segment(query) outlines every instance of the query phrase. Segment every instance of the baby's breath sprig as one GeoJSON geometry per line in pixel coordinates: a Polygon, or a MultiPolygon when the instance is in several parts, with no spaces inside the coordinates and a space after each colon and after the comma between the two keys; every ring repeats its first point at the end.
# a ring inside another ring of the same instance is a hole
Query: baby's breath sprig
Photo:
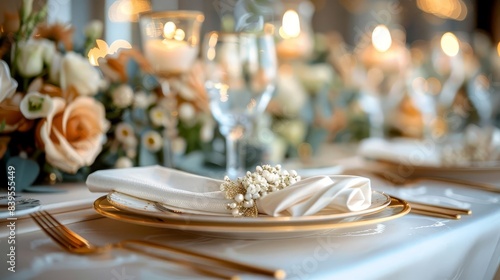
{"type": "Polygon", "coordinates": [[[279,164],[273,167],[269,165],[257,166],[254,173],[247,171],[246,175],[237,179],[236,181],[232,181],[226,176],[220,187],[221,191],[224,191],[227,199],[233,200],[233,202],[228,203],[227,208],[232,214],[234,216],[256,217],[258,214],[256,200],[267,195],[269,193],[281,190],[301,180],[301,178],[295,170],[288,171],[281,168],[279,164]]]}

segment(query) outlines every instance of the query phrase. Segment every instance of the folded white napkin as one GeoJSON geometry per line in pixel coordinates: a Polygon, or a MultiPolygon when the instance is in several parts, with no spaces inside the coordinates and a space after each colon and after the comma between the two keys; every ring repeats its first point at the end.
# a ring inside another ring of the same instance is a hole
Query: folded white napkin
{"type": "Polygon", "coordinates": [[[500,129],[491,126],[483,127],[479,127],[475,125],[469,125],[462,133],[448,136],[444,139],[428,139],[424,140],[401,138],[390,139],[372,138],[365,139],[361,142],[357,153],[364,157],[377,160],[382,160],[409,166],[452,167],[467,166],[488,166],[497,165],[500,160],[500,129]]]}
{"type": "MultiPolygon", "coordinates": [[[[185,212],[213,214],[232,214],[225,206],[232,201],[225,198],[225,193],[219,190],[223,181],[195,175],[159,166],[124,168],[97,171],[89,175],[86,184],[91,192],[107,192],[114,191],[144,199],[162,203],[166,205],[181,209],[185,212]]],[[[371,186],[368,178],[353,176],[339,175],[335,176],[320,176],[307,178],[289,186],[282,190],[270,193],[256,201],[260,213],[273,216],[288,215],[295,216],[312,215],[325,208],[332,208],[339,212],[364,210],[371,205],[371,186]]]]}
{"type": "Polygon", "coordinates": [[[413,166],[441,166],[440,146],[436,142],[428,141],[423,141],[415,139],[410,139],[400,138],[387,140],[380,138],[369,138],[362,141],[358,149],[358,154],[366,158],[378,160],[382,160],[390,162],[413,166]]]}

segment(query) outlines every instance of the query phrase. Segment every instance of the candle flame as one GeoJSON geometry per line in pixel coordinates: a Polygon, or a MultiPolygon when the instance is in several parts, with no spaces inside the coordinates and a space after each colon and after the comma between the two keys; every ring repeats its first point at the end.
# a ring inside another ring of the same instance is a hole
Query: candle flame
{"type": "Polygon", "coordinates": [[[372,43],[375,49],[380,52],[383,52],[388,51],[392,44],[392,40],[390,32],[388,28],[384,25],[379,25],[373,30],[372,35],[372,43]]]}
{"type": "Polygon", "coordinates": [[[500,41],[497,46],[497,51],[499,58],[500,56],[500,41]]]}
{"type": "Polygon", "coordinates": [[[176,29],[176,24],[170,21],[166,23],[165,24],[163,28],[163,36],[168,39],[172,39],[175,35],[176,29]]]}
{"type": "Polygon", "coordinates": [[[218,37],[217,33],[213,33],[209,36],[208,45],[209,47],[207,51],[207,56],[208,60],[212,61],[215,57],[216,53],[215,51],[215,47],[217,43],[218,39],[218,37]]]}
{"type": "Polygon", "coordinates": [[[185,37],[185,32],[181,29],[177,29],[175,32],[174,39],[180,41],[182,41],[185,37]]]}
{"type": "Polygon", "coordinates": [[[279,32],[281,36],[281,37],[287,39],[287,38],[291,38],[298,37],[301,31],[300,24],[300,20],[297,12],[293,10],[287,10],[283,16],[281,29],[280,27],[279,32]]]}
{"type": "Polygon", "coordinates": [[[444,53],[449,56],[452,57],[456,56],[458,53],[460,48],[458,39],[453,33],[449,32],[446,32],[441,38],[441,47],[444,53]]]}

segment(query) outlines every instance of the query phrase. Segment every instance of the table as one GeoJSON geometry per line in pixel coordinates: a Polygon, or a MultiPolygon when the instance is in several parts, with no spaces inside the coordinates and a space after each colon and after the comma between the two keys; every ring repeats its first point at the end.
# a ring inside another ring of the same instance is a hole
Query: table
{"type": "MultiPolygon", "coordinates": [[[[299,280],[308,279],[494,279],[500,263],[500,194],[470,189],[458,185],[423,181],[411,188],[404,188],[391,186],[372,177],[372,188],[405,198],[410,197],[422,200],[438,198],[441,202],[469,208],[474,212],[471,216],[465,216],[460,220],[450,220],[410,214],[395,220],[354,228],[332,230],[315,235],[298,238],[270,240],[234,240],[208,237],[187,232],[134,225],[101,217],[92,210],[92,201],[103,195],[88,192],[84,183],[66,184],[57,187],[68,191],[58,194],[28,194],[47,203],[47,208],[61,221],[94,243],[101,244],[132,238],[172,244],[263,266],[286,269],[289,279],[299,280]]],[[[90,256],[73,255],[65,252],[36,227],[31,220],[20,218],[16,224],[16,272],[8,271],[7,221],[0,224],[0,279],[207,279],[202,276],[173,264],[144,257],[137,254],[119,250],[115,250],[102,254],[90,256]]],[[[264,279],[253,275],[242,275],[244,279],[264,279]]],[[[360,162],[355,158],[349,158],[349,162],[360,162]]]]}

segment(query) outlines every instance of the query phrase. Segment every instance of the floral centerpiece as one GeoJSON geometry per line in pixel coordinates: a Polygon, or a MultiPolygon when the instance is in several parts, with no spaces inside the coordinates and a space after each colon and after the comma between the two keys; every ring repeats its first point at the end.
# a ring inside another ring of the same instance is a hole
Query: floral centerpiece
{"type": "Polygon", "coordinates": [[[20,13],[6,16],[1,28],[0,42],[0,156],[3,167],[12,166],[16,169],[16,186],[20,189],[29,186],[37,180],[49,179],[54,181],[62,177],[62,173],[75,174],[79,170],[92,164],[101,150],[109,124],[105,117],[105,107],[93,97],[98,92],[102,81],[99,71],[93,67],[85,57],[74,51],[71,39],[73,28],[61,24],[47,25],[42,22],[46,14],[46,6],[36,11],[32,9],[32,1],[24,1],[20,13]],[[43,177],[48,174],[48,178],[43,177]]]}
{"type": "Polygon", "coordinates": [[[89,59],[93,49],[100,47],[98,39],[102,32],[102,23],[93,20],[85,29],[85,45],[79,47],[80,52],[75,51],[72,41],[73,30],[70,26],[59,23],[50,25],[44,23],[46,7],[33,11],[31,1],[24,1],[19,14],[8,15],[2,25],[0,40],[0,158],[1,169],[12,165],[17,170],[16,183],[18,190],[26,189],[36,182],[53,182],[72,180],[84,180],[90,172],[97,169],[162,164],[166,156],[166,141],[170,142],[174,155],[182,155],[193,150],[201,149],[201,144],[213,139],[214,123],[209,113],[207,97],[203,85],[202,66],[198,63],[192,67],[191,72],[171,82],[171,89],[175,94],[163,94],[160,85],[151,73],[149,65],[140,52],[134,49],[121,49],[117,52],[97,59],[98,65],[94,66],[89,59]]]}

